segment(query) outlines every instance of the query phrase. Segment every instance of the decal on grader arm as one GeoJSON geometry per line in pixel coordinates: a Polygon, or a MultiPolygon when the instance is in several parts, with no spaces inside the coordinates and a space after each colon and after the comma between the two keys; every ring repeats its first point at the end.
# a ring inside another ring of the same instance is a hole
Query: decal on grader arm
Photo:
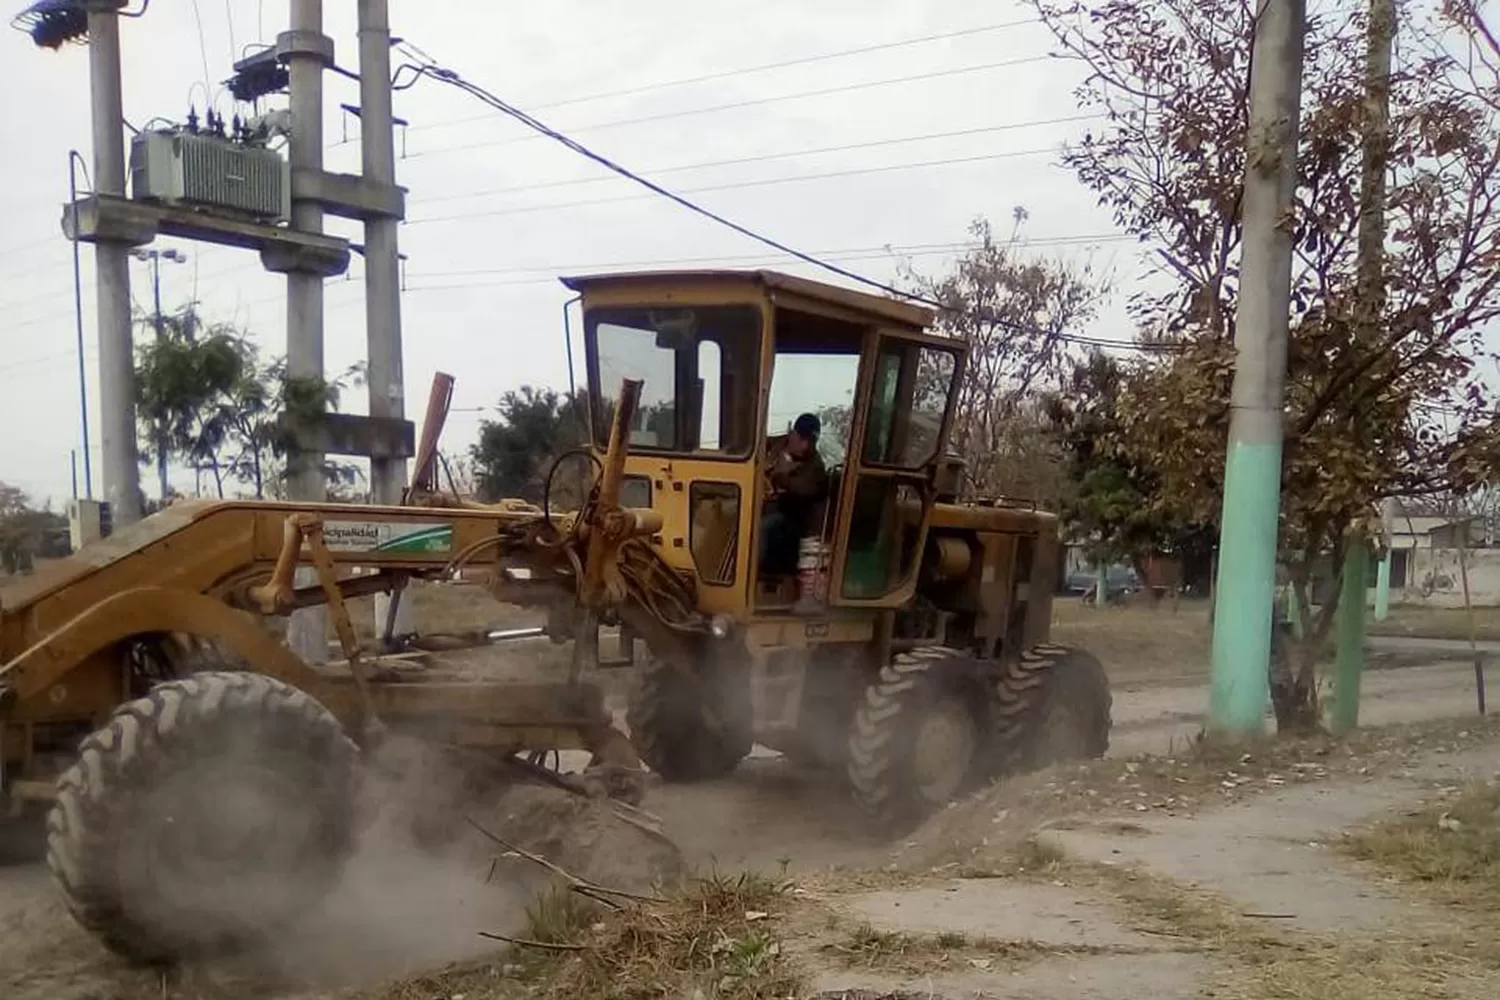
{"type": "Polygon", "coordinates": [[[368,521],[327,520],[323,525],[324,544],[333,552],[446,553],[452,551],[453,527],[448,524],[396,524],[368,521]]]}
{"type": "Polygon", "coordinates": [[[48,803],[49,864],[73,915],[120,953],[155,961],[234,944],[303,913],[331,885],[354,840],[353,794],[363,755],[389,731],[438,739],[504,760],[553,749],[585,749],[591,762],[581,775],[549,777],[579,792],[639,803],[647,767],[669,783],[728,775],[758,742],[812,766],[838,768],[875,823],[900,831],[976,784],[1060,757],[1102,755],[1111,725],[1108,682],[1093,656],[1047,643],[1058,556],[1056,518],[1031,508],[957,501],[962,465],[945,452],[966,345],[927,333],[932,314],[914,306],[766,271],[616,275],[564,280],[582,296],[594,473],[575,513],[542,505],[513,500],[487,505],[438,494],[426,471],[405,507],[184,501],[116,533],[0,592],[0,810],[48,803]],[[779,575],[761,543],[770,496],[758,429],[770,426],[769,391],[780,358],[812,355],[844,358],[858,373],[846,436],[852,445],[802,529],[809,565],[779,575]],[[444,664],[443,653],[497,641],[503,633],[412,636],[399,651],[358,641],[347,601],[379,592],[401,602],[410,582],[467,579],[477,570],[494,600],[546,609],[553,641],[574,643],[565,675],[540,680],[480,679],[444,664]],[[313,667],[276,640],[262,622],[311,606],[327,606],[343,657],[313,667]],[[598,681],[600,627],[617,625],[628,654],[644,643],[624,734],[614,726],[598,681]],[[599,393],[605,372],[623,379],[613,400],[599,393]],[[296,570],[311,567],[317,582],[298,587],[296,570]],[[658,380],[643,404],[643,375],[658,380]]]}

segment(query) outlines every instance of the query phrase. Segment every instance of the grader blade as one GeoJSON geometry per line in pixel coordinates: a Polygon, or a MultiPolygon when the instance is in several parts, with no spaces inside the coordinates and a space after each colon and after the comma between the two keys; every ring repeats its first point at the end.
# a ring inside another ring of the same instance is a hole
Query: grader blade
{"type": "Polygon", "coordinates": [[[475,752],[499,763],[579,750],[587,764],[559,781],[573,791],[634,807],[645,794],[644,772],[630,740],[617,727],[596,674],[598,624],[621,592],[608,586],[622,546],[660,529],[660,520],[619,507],[619,469],[640,383],[627,383],[614,417],[618,455],[605,454],[595,493],[579,512],[566,514],[515,501],[491,505],[417,498],[407,507],[191,501],[178,503],[12,585],[0,595],[0,808],[51,801],[49,858],[74,913],[115,948],[140,959],[159,959],[221,939],[238,939],[301,911],[350,848],[353,775],[358,758],[393,733],[475,752]],[[486,584],[475,597],[548,609],[550,617],[579,622],[571,669],[519,677],[512,668],[459,668],[460,655],[506,639],[502,628],[411,637],[395,652],[381,638],[389,629],[357,630],[349,601],[418,585],[443,586],[478,572],[486,584]],[[197,905],[206,895],[187,873],[238,852],[253,860],[243,877],[301,888],[267,896],[235,915],[197,905]],[[321,605],[329,609],[339,655],[319,666],[302,661],[267,627],[298,609],[321,605]],[[177,865],[155,883],[141,883],[135,866],[110,860],[166,851],[177,865]],[[210,786],[228,797],[212,809],[193,806],[210,786]],[[297,569],[312,568],[313,584],[298,586],[297,569]],[[286,828],[265,825],[265,817],[286,818],[286,828]]]}

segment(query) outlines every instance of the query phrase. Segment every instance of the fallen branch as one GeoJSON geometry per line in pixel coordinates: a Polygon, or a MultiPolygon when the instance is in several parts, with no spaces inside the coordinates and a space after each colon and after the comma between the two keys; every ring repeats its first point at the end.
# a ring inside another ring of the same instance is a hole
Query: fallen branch
{"type": "Polygon", "coordinates": [[[658,840],[674,850],[678,850],[677,844],[668,837],[662,828],[661,820],[650,813],[622,802],[612,800],[610,803],[612,814],[622,821],[658,840]]]}
{"type": "Polygon", "coordinates": [[[646,895],[599,885],[574,875],[553,862],[539,855],[526,851],[488,830],[472,818],[466,816],[465,821],[482,835],[506,850],[535,864],[564,879],[572,890],[613,906],[617,905],[602,897],[613,896],[645,902],[658,903],[667,902],[661,897],[646,895]]]}
{"type": "MultiPolygon", "coordinates": [[[[503,759],[501,763],[539,782],[580,797],[592,800],[582,783],[568,775],[563,775],[519,757],[511,756],[503,759]]],[[[648,811],[616,799],[607,799],[618,817],[646,832],[660,838],[675,847],[661,830],[662,820],[648,811]]]]}
{"type": "Polygon", "coordinates": [[[577,944],[565,943],[552,943],[513,937],[486,931],[478,931],[478,935],[485,938],[517,946],[546,950],[565,952],[574,952],[586,950],[585,946],[577,944]]]}

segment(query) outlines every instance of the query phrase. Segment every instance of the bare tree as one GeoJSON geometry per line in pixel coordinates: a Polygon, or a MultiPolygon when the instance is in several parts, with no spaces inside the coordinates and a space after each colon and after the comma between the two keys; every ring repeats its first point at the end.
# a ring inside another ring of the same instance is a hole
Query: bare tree
{"type": "Polygon", "coordinates": [[[966,462],[970,488],[981,493],[1028,493],[1054,490],[1059,457],[1035,446],[1036,438],[1027,433],[1041,423],[1033,392],[1059,385],[1078,356],[1068,338],[1093,317],[1108,291],[1108,282],[1093,273],[1091,266],[1041,257],[1028,249],[1023,233],[1026,211],[1016,208],[1010,237],[998,241],[988,220],[979,217],[969,228],[975,244],[947,274],[935,277],[918,274],[908,263],[901,276],[909,289],[944,306],[936,320],[939,332],[969,342],[969,367],[959,388],[951,443],[966,462]]]}
{"type": "MultiPolygon", "coordinates": [[[[1355,265],[1364,107],[1364,18],[1342,11],[1309,18],[1296,208],[1286,223],[1294,237],[1293,311],[1288,363],[1281,550],[1303,606],[1313,562],[1331,558],[1337,566],[1354,529],[1373,525],[1382,497],[1459,494],[1496,479],[1500,456],[1493,395],[1479,363],[1491,355],[1481,334],[1500,313],[1500,128],[1494,68],[1469,47],[1455,53],[1433,26],[1407,21],[1402,28],[1403,67],[1391,82],[1385,286],[1374,337],[1366,336],[1369,306],[1360,299],[1355,265]]],[[[1148,244],[1147,271],[1174,279],[1170,292],[1133,298],[1132,311],[1151,336],[1179,345],[1180,353],[1137,370],[1119,401],[1127,449],[1158,476],[1161,502],[1203,524],[1217,522],[1229,409],[1247,119],[1252,6],[1237,0],[1110,0],[1100,3],[1029,0],[1053,31],[1062,52],[1088,67],[1079,102],[1102,113],[1104,121],[1064,158],[1124,228],[1148,244]]],[[[1336,603],[1330,600],[1312,622],[1288,682],[1277,689],[1277,720],[1287,729],[1317,722],[1315,662],[1332,625],[1336,603]]]]}

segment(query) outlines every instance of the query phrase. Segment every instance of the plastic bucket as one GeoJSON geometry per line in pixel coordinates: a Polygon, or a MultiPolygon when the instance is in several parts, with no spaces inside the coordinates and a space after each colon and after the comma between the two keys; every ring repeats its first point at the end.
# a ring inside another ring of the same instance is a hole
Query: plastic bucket
{"type": "Polygon", "coordinates": [[[827,547],[819,537],[804,537],[799,544],[798,571],[798,604],[800,609],[821,608],[826,604],[828,584],[827,547]]]}

